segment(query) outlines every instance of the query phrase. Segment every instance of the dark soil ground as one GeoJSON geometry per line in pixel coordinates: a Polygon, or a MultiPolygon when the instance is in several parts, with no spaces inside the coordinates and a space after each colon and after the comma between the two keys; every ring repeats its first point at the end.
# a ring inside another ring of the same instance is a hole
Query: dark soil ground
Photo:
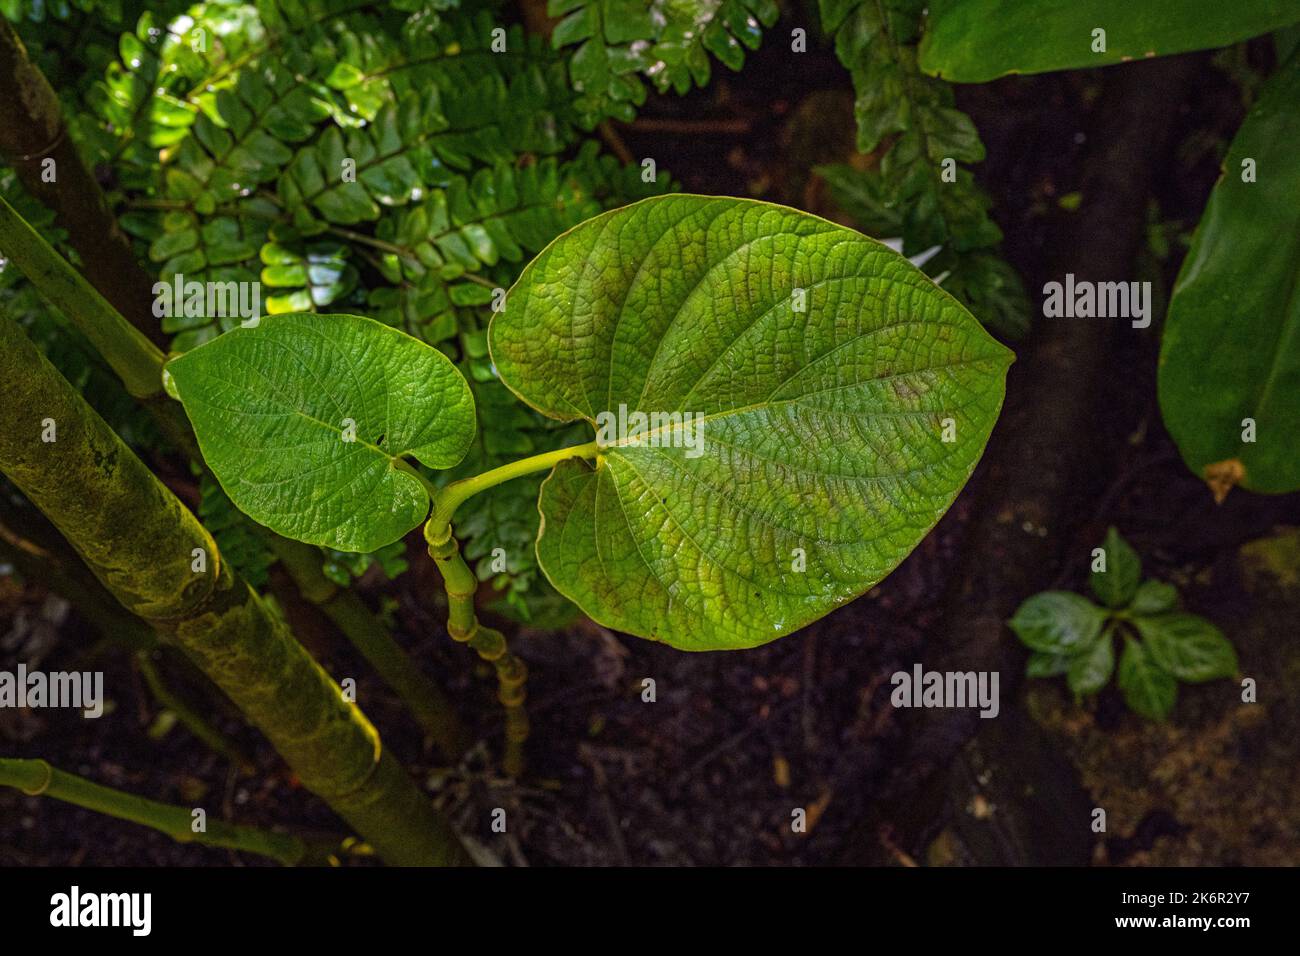
{"type": "MultiPolygon", "coordinates": [[[[1042,764],[1053,779],[1000,781],[981,771],[956,781],[938,804],[915,809],[927,819],[865,822],[887,779],[897,775],[905,730],[889,700],[889,675],[923,661],[981,474],[935,530],[879,588],[797,635],[746,653],[686,654],[583,623],[563,633],[521,632],[515,645],[531,668],[529,772],[517,785],[492,773],[502,726],[493,679],[438,627],[426,558],[410,547],[415,572],[395,583],[365,579],[364,597],[393,605],[402,643],[444,685],[484,741],[463,768],[440,768],[386,688],[305,608],[288,607],[300,632],[336,678],[356,676],[361,704],[400,759],[439,786],[444,805],[502,863],[554,864],[702,864],[977,863],[998,860],[999,787],[1068,789],[1109,812],[1108,832],[1085,838],[1095,863],[1271,864],[1300,862],[1300,813],[1293,799],[1300,771],[1300,709],[1293,698],[1300,667],[1295,635],[1300,589],[1260,567],[1286,567],[1267,546],[1241,547],[1300,521],[1300,496],[1264,497],[1234,490],[1222,507],[1182,464],[1161,425],[1154,392],[1158,328],[1125,339],[1095,406],[1097,492],[1070,487],[1066,527],[1048,531],[1060,537],[1056,585],[1082,587],[1088,552],[1114,523],[1142,554],[1147,574],[1182,585],[1188,607],[1216,621],[1237,644],[1243,675],[1258,678],[1260,703],[1242,704],[1233,681],[1184,689],[1172,722],[1151,726],[1127,712],[1113,688],[1078,706],[1058,680],[1004,690],[1003,707],[1046,728],[1059,762],[1042,764]],[[507,809],[508,834],[492,835],[488,819],[496,806],[507,809]],[[807,833],[791,832],[796,808],[807,812],[807,833]],[[654,680],[655,701],[641,699],[646,678],[654,680]],[[922,834],[900,845],[895,832],[922,834]]],[[[693,192],[759,196],[830,213],[812,163],[847,160],[853,147],[846,76],[829,53],[808,53],[806,68],[791,75],[786,57],[758,53],[739,77],[724,72],[705,93],[651,100],[637,124],[613,132],[633,157],[652,156],[693,192]]],[[[267,745],[227,710],[217,723],[253,755],[257,772],[242,777],[180,727],[151,736],[159,712],[128,655],[108,653],[99,660],[114,695],[112,712],[96,722],[54,712],[0,711],[0,739],[7,754],[43,757],[99,782],[244,822],[341,833],[331,813],[293,781],[267,745]]],[[[1009,80],[959,91],[989,150],[980,174],[1006,236],[1005,251],[1032,291],[1042,287],[1048,231],[1070,215],[1057,201],[1076,189],[1088,115],[1106,75],[1095,73],[1009,80]]],[[[255,858],[190,845],[74,807],[0,791],[0,864],[263,865],[255,858]]],[[[1139,266],[1143,277],[1171,282],[1183,250],[1177,236],[1194,224],[1243,107],[1238,88],[1206,58],[1189,102],[1178,104],[1178,148],[1160,175],[1149,219],[1154,248],[1139,266]]],[[[0,578],[0,663],[39,658],[55,669],[75,668],[98,637],[65,603],[36,583],[0,578]]],[[[980,766],[976,740],[953,773],[980,766]]]]}

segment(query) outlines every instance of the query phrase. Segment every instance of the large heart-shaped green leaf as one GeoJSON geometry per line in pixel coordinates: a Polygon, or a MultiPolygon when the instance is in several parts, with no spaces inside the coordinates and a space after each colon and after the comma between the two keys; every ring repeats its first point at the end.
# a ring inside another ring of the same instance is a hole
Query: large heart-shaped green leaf
{"type": "Polygon", "coordinates": [[[233,502],[245,513],[284,536],[345,551],[371,552],[401,537],[424,518],[430,506],[426,487],[403,456],[410,456],[432,468],[450,468],[464,457],[475,431],[474,403],[467,383],[443,353],[395,329],[359,316],[288,313],[263,318],[256,327],[234,329],[170,362],[167,367],[197,435],[202,455],[233,502]]]}
{"type": "Polygon", "coordinates": [[[1180,0],[1166,3],[1149,0],[946,0],[931,0],[925,34],[920,47],[920,65],[925,71],[953,82],[978,83],[1013,73],[1026,74],[1097,66],[1226,45],[1300,21],[1300,12],[1294,0],[1180,0]]]}
{"type": "Polygon", "coordinates": [[[650,199],[591,219],[554,241],[526,268],[490,327],[491,354],[503,379],[522,399],[549,416],[603,425],[624,406],[627,429],[607,429],[594,465],[573,458],[558,464],[540,494],[539,563],[555,586],[598,622],[690,650],[741,648],[764,643],[809,623],[876,584],[906,556],[949,506],[980,456],[1002,402],[1009,356],[955,300],[896,252],[853,231],[799,211],[748,200],[678,195],[650,199]],[[640,426],[634,413],[662,416],[640,426]]]}
{"type": "Polygon", "coordinates": [[[1163,336],[1157,390],[1164,420],[1186,463],[1221,495],[1234,483],[1256,491],[1278,493],[1300,489],[1300,455],[1296,440],[1300,409],[1300,201],[1300,53],[1295,53],[1270,80],[1235,138],[1175,285],[1163,336]]]}

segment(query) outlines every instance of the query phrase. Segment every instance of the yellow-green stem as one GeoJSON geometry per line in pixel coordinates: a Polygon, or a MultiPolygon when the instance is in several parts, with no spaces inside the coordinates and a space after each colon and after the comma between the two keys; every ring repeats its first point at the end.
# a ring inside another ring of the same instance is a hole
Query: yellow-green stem
{"type": "Polygon", "coordinates": [[[429,551],[442,575],[449,605],[448,631],[454,640],[467,644],[485,661],[493,664],[498,678],[498,698],[505,709],[506,718],[503,766],[507,774],[518,777],[523,771],[523,746],[530,730],[525,709],[527,669],[523,661],[510,652],[505,636],[499,631],[482,625],[477,618],[474,601],[479,580],[461,556],[458,541],[450,534],[444,541],[429,545],[429,551]]]}
{"type": "Polygon", "coordinates": [[[450,523],[456,509],[471,496],[510,479],[548,469],[569,458],[594,458],[601,450],[595,440],[586,444],[564,448],[518,460],[469,478],[450,483],[434,493],[431,516],[425,527],[425,538],[431,546],[446,541],[451,535],[450,523]]]}
{"type": "Polygon", "coordinates": [[[54,768],[44,760],[0,758],[0,785],[16,788],[29,796],[46,796],[104,814],[152,828],[180,842],[191,842],[259,854],[290,866],[301,863],[307,851],[304,841],[295,836],[217,820],[205,821],[204,832],[193,832],[193,809],[161,803],[91,782],[79,776],[54,768]]]}
{"type": "Polygon", "coordinates": [[[600,449],[596,440],[521,459],[469,478],[459,480],[432,492],[433,505],[424,532],[430,554],[442,574],[449,605],[448,631],[455,641],[467,644],[495,667],[498,680],[498,695],[506,714],[504,768],[510,776],[518,776],[523,770],[523,746],[530,731],[525,707],[527,666],[510,651],[505,637],[500,631],[485,627],[478,620],[474,602],[479,580],[461,556],[458,542],[452,533],[451,521],[457,508],[471,496],[508,480],[548,469],[569,458],[595,458],[600,449]]]}

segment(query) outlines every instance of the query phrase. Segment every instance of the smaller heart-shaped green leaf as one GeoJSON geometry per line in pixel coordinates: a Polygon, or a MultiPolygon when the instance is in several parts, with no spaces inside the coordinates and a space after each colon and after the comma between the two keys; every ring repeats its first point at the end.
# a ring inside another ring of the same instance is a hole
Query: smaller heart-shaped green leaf
{"type": "Polygon", "coordinates": [[[171,361],[166,367],[195,430],[203,456],[231,500],[246,514],[284,536],[345,551],[370,552],[396,540],[416,526],[429,511],[429,496],[424,483],[404,455],[433,468],[450,468],[464,457],[475,432],[474,404],[468,384],[443,353],[395,329],[359,316],[288,313],[263,318],[256,326],[235,329],[171,361]]]}

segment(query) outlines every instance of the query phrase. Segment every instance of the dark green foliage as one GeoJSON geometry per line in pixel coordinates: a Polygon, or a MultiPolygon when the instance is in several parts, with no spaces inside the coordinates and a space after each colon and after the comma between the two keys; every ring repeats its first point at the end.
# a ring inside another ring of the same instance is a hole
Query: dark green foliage
{"type": "Polygon", "coordinates": [[[197,514],[216,542],[223,559],[227,561],[255,587],[259,588],[266,584],[269,569],[276,560],[266,543],[265,534],[255,523],[236,508],[217,482],[208,473],[200,473],[200,500],[197,514]]]}
{"type": "Polygon", "coordinates": [[[120,35],[134,25],[146,8],[165,15],[183,10],[186,4],[177,0],[30,0],[3,0],[0,4],[0,14],[13,22],[31,57],[48,79],[59,96],[74,107],[80,107],[82,97],[118,56],[120,35]]]}
{"type": "Polygon", "coordinates": [[[409,566],[405,558],[405,547],[403,542],[398,541],[370,553],[354,553],[337,551],[328,548],[324,549],[324,560],[322,571],[328,579],[341,586],[348,586],[376,564],[380,567],[385,577],[392,579],[406,571],[409,566]]]}
{"type": "Polygon", "coordinates": [[[1030,324],[1030,304],[1022,282],[1014,268],[993,249],[979,249],[965,252],[945,248],[925,265],[926,271],[940,280],[943,287],[965,305],[990,328],[1009,339],[1016,340],[1028,332],[1030,324]]]}
{"type": "Polygon", "coordinates": [[[993,252],[1003,236],[988,214],[989,200],[964,165],[983,161],[984,147],[970,118],[956,108],[949,84],[922,74],[917,64],[916,46],[924,2],[915,0],[819,0],[823,27],[834,39],[836,54],[849,70],[857,96],[855,103],[859,151],[877,154],[877,162],[869,170],[840,165],[817,170],[828,181],[834,201],[865,230],[880,237],[902,237],[905,255],[914,255],[933,246],[944,246],[944,257],[926,268],[933,275],[949,274],[943,285],[988,325],[1008,338],[1020,337],[1028,327],[1028,303],[1017,276],[993,252]]]}
{"type": "MultiPolygon", "coordinates": [[[[267,532],[235,507],[218,483],[206,472],[199,477],[201,497],[197,513],[217,543],[224,560],[228,561],[256,588],[266,584],[270,568],[278,560],[268,544],[267,532]]],[[[342,552],[327,548],[321,549],[321,570],[329,580],[340,586],[348,586],[375,564],[379,564],[387,578],[395,578],[407,569],[403,542],[399,541],[371,553],[342,552]]]]}
{"type": "Polygon", "coordinates": [[[834,35],[837,55],[850,71],[857,97],[855,104],[859,151],[869,154],[885,145],[872,185],[885,213],[896,215],[905,241],[905,252],[912,254],[937,243],[951,242],[959,250],[996,244],[1001,233],[984,212],[987,202],[974,185],[968,171],[958,168],[955,183],[943,183],[941,164],[947,158],[964,165],[984,160],[984,148],[970,119],[956,108],[949,85],[921,74],[915,62],[921,4],[915,0],[887,0],[883,3],[860,0],[821,0],[823,27],[834,35]]]}
{"type": "Polygon", "coordinates": [[[734,71],[742,68],[746,51],[759,47],[763,28],[774,24],[780,11],[773,0],[550,0],[547,11],[551,17],[562,17],[551,38],[556,48],[574,47],[569,69],[574,90],[582,94],[576,104],[590,124],[607,116],[630,121],[646,97],[645,78],[661,93],[671,89],[679,94],[708,83],[711,73],[710,54],[734,71]]]}
{"type": "MultiPolygon", "coordinates": [[[[0,193],[31,226],[38,231],[53,245],[62,250],[67,238],[66,231],[54,224],[55,216],[53,212],[27,194],[23,189],[16,176],[11,170],[0,168],[0,193]]],[[[22,274],[17,269],[7,267],[6,261],[0,256],[0,302],[8,292],[8,300],[13,301],[19,289],[30,288],[22,274]]],[[[24,314],[18,310],[17,315],[24,314]]]]}
{"type": "Polygon", "coordinates": [[[70,19],[79,14],[94,13],[116,20],[121,18],[122,0],[0,0],[0,15],[15,23],[31,22],[42,23],[48,20],[62,21],[70,19]]]}

